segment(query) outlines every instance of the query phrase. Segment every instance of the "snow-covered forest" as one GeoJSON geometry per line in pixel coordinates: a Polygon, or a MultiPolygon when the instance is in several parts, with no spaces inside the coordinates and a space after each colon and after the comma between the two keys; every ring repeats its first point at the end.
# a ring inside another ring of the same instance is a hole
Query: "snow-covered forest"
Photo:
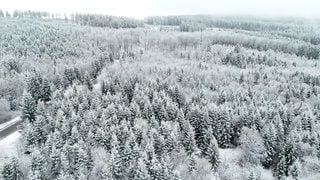
{"type": "Polygon", "coordinates": [[[22,121],[18,128],[20,135],[16,143],[16,153],[0,160],[0,179],[9,180],[29,179],[34,180],[119,180],[180,180],[208,179],[225,180],[273,180],[294,179],[319,180],[320,174],[320,22],[301,18],[268,19],[248,17],[217,17],[208,15],[180,16],[151,16],[141,20],[131,18],[92,14],[73,14],[69,17],[45,12],[19,11],[11,13],[0,11],[0,114],[19,112],[22,121]]]}

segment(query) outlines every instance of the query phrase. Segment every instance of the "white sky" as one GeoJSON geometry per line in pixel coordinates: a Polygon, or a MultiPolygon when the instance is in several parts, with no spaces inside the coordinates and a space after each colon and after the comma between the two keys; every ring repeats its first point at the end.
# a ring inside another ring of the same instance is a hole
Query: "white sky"
{"type": "Polygon", "coordinates": [[[206,14],[229,15],[247,15],[270,16],[285,16],[308,17],[320,17],[320,0],[0,0],[0,9],[12,12],[16,9],[21,10],[27,10],[46,11],[52,13],[69,14],[75,12],[95,13],[122,16],[129,16],[139,18],[150,15],[165,15],[188,14],[206,14]]]}

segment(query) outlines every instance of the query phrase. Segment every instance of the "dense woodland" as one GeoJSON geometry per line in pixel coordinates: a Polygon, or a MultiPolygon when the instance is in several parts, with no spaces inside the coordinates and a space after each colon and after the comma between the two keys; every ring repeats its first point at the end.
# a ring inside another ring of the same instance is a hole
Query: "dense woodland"
{"type": "Polygon", "coordinates": [[[68,180],[107,179],[167,180],[172,179],[246,179],[250,180],[265,179],[320,179],[320,74],[319,69],[320,35],[320,24],[309,20],[291,19],[268,19],[216,17],[202,15],[190,16],[149,17],[142,21],[126,18],[101,15],[75,14],[69,18],[34,12],[17,12],[11,15],[0,10],[0,108],[21,112],[22,124],[17,157],[9,158],[0,165],[2,178],[6,180],[29,179],[35,180],[50,179],[68,180]],[[228,161],[222,155],[231,156],[239,155],[236,161],[228,161]]]}

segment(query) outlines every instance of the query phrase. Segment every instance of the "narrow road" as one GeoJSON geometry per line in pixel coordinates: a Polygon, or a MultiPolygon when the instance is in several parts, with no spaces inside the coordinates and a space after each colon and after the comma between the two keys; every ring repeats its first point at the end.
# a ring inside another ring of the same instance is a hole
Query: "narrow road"
{"type": "Polygon", "coordinates": [[[0,124],[0,140],[6,137],[12,133],[16,131],[17,131],[17,126],[23,121],[19,118],[21,117],[17,117],[11,120],[7,123],[1,126],[0,124]]]}

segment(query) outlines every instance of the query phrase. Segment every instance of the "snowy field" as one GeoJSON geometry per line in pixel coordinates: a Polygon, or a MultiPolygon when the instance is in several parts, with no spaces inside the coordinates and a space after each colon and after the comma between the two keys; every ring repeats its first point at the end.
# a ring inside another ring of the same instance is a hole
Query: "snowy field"
{"type": "Polygon", "coordinates": [[[4,138],[5,139],[0,140],[0,147],[1,151],[0,156],[0,167],[1,167],[3,162],[10,157],[17,155],[17,146],[18,140],[21,135],[19,132],[15,132],[4,138]]]}

